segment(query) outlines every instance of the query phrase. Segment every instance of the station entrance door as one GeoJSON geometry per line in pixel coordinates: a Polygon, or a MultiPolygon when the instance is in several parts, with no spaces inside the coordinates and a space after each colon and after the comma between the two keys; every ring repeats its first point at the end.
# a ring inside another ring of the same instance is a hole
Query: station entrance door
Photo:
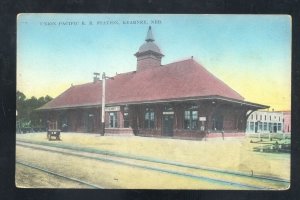
{"type": "Polygon", "coordinates": [[[163,117],[163,135],[166,136],[173,136],[173,128],[174,118],[174,114],[164,114],[163,117]]]}

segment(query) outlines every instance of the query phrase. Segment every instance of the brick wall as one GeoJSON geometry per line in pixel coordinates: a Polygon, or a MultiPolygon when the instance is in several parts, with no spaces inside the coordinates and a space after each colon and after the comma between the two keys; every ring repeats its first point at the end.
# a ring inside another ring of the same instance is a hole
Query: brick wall
{"type": "Polygon", "coordinates": [[[147,57],[142,57],[137,60],[137,71],[145,70],[153,67],[159,67],[161,64],[161,59],[159,59],[153,56],[149,55],[145,56],[147,57]]]}

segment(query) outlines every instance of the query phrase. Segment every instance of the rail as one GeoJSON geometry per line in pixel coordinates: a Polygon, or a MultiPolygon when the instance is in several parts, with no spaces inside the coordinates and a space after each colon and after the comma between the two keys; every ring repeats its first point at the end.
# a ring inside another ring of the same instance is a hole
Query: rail
{"type": "MultiPolygon", "coordinates": [[[[265,176],[260,176],[238,172],[228,171],[217,169],[198,166],[189,165],[182,163],[147,158],[143,158],[139,156],[135,156],[129,155],[131,156],[120,155],[116,153],[109,152],[90,149],[90,150],[79,148],[70,147],[55,145],[46,144],[46,146],[64,149],[80,152],[97,154],[116,157],[125,159],[134,160],[139,160],[167,165],[171,165],[179,167],[189,168],[202,170],[216,173],[230,175],[238,177],[244,177],[250,179],[256,179],[264,181],[267,181],[271,183],[282,183],[287,184],[291,183],[288,180],[277,178],[265,176]]],[[[200,180],[204,180],[217,183],[229,184],[244,188],[261,190],[274,189],[269,187],[263,187],[236,182],[208,177],[201,176],[172,170],[153,167],[143,165],[139,165],[111,159],[93,157],[84,155],[80,155],[73,153],[62,152],[58,150],[50,150],[53,152],[69,155],[77,156],[85,158],[97,160],[105,162],[108,162],[146,169],[149,170],[161,172],[200,180]]],[[[33,148],[41,150],[49,151],[49,149],[45,150],[44,147],[28,147],[33,148]]],[[[19,143],[16,145],[26,146],[19,143]]],[[[31,144],[36,142],[26,142],[31,144]]]]}
{"type": "Polygon", "coordinates": [[[39,166],[28,163],[23,161],[17,160],[16,163],[27,167],[41,171],[46,173],[49,174],[62,178],[75,182],[85,185],[89,186],[96,189],[104,189],[104,187],[83,181],[72,177],[68,177],[62,174],[57,173],[47,169],[39,167],[39,166]]]}

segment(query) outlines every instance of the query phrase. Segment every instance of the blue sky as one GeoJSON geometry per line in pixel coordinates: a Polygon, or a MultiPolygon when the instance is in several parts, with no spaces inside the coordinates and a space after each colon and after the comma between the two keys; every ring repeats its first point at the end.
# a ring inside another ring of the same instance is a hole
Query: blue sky
{"type": "Polygon", "coordinates": [[[242,95],[248,101],[269,105],[277,110],[290,110],[291,80],[291,18],[286,15],[158,15],[84,14],[20,14],[17,19],[17,89],[23,92],[28,97],[34,96],[39,97],[47,94],[53,97],[57,96],[73,84],[79,84],[92,81],[93,72],[105,72],[109,75],[136,70],[136,59],[134,55],[143,43],[149,26],[151,24],[156,44],[160,47],[163,54],[162,64],[166,64],[193,56],[199,63],[242,95]],[[146,20],[147,24],[123,24],[124,21],[146,20]],[[119,24],[96,24],[105,21],[116,22],[119,24]],[[77,25],[62,25],[58,23],[77,22],[77,25]],[[156,20],[161,23],[152,24],[151,20],[156,20]]]}

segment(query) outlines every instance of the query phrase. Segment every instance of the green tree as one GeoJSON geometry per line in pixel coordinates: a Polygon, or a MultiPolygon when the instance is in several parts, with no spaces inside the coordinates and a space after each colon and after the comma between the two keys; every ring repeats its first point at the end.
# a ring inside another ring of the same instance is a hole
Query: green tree
{"type": "Polygon", "coordinates": [[[52,100],[53,98],[50,96],[46,95],[44,98],[44,103],[46,103],[52,100]]]}
{"type": "Polygon", "coordinates": [[[29,99],[26,98],[26,95],[19,91],[16,92],[17,110],[18,114],[17,118],[17,122],[22,128],[22,124],[31,124],[31,126],[35,127],[39,126],[43,126],[43,121],[42,117],[40,113],[35,110],[40,107],[53,99],[53,98],[48,95],[44,96],[46,97],[41,97],[37,98],[33,96],[29,99]]]}
{"type": "Polygon", "coordinates": [[[21,119],[25,118],[26,108],[26,97],[22,92],[18,91],[16,93],[16,102],[17,100],[16,105],[18,114],[17,116],[17,120],[21,120],[21,119]]]}

